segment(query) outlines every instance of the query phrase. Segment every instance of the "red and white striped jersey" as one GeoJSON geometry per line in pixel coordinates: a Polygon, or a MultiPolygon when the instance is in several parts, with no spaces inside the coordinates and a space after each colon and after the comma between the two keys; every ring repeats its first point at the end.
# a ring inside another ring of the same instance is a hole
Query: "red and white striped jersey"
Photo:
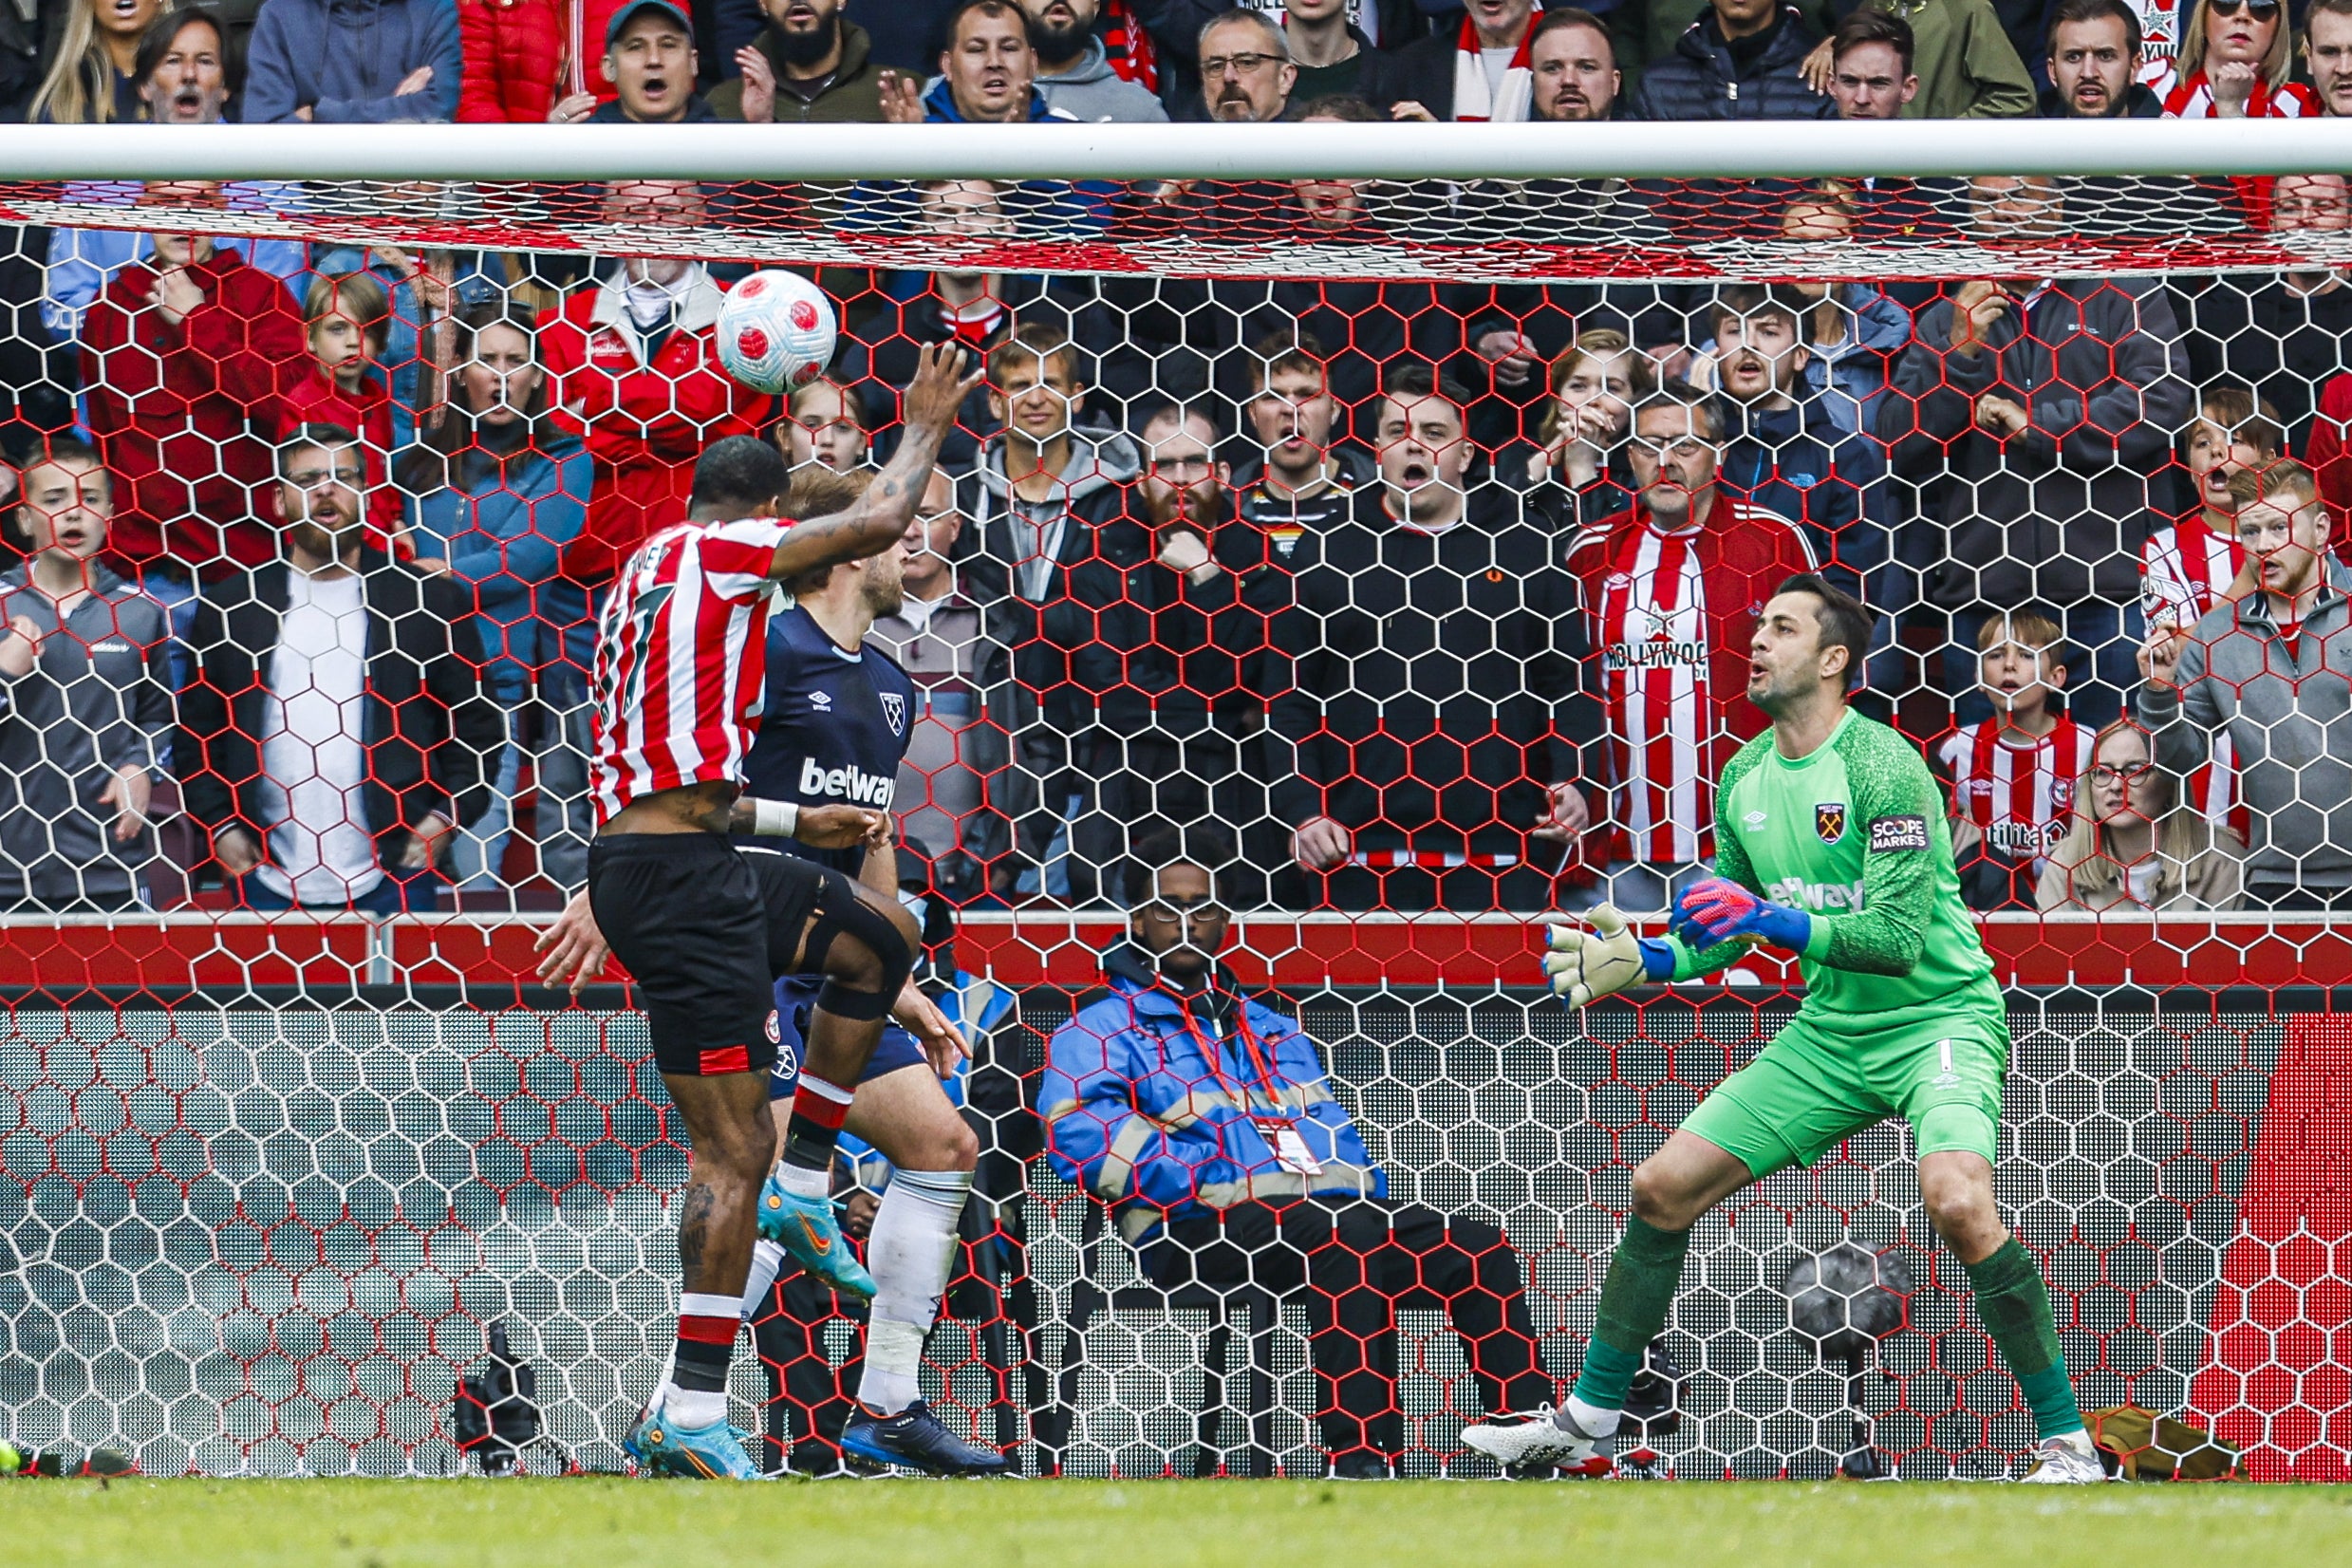
{"type": "Polygon", "coordinates": [[[1710,688],[1706,584],[1693,530],[1670,534],[1645,526],[1628,536],[1596,605],[1601,660],[1613,736],[1621,749],[1618,823],[1629,835],[1631,859],[1646,862],[1691,863],[1712,853],[1712,775],[1708,741],[1716,722],[1710,688]]]}
{"type": "Polygon", "coordinates": [[[2025,746],[2004,741],[1997,719],[1963,726],[1938,746],[1938,756],[1951,773],[1956,813],[1978,828],[1987,849],[2015,861],[2033,860],[2033,875],[2039,878],[2045,856],[2064,833],[2072,816],[2078,780],[2090,765],[2094,732],[2062,716],[2050,734],[2025,746]]]}
{"type": "MultiPolygon", "coordinates": [[[[2171,625],[2189,629],[2219,603],[2221,595],[2235,578],[2244,561],[2243,548],[2235,538],[2213,532],[2199,512],[2156,531],[2143,547],[2142,607],[2148,626],[2171,625]]],[[[2210,758],[2186,779],[2187,802],[2217,826],[2228,825],[2243,838],[2248,826],[2237,797],[2236,774],[2231,741],[2225,732],[2212,736],[2210,758]]]]}
{"type": "MultiPolygon", "coordinates": [[[[2324,113],[2314,90],[2305,84],[2290,82],[2274,90],[2258,78],[2245,106],[2245,118],[2255,120],[2273,118],[2319,118],[2324,113]]],[[[2162,114],[2166,119],[2199,120],[2217,118],[2212,87],[2204,70],[2184,79],[2175,77],[2169,85],[2157,88],[2163,100],[2162,114]]]]}
{"type": "Polygon", "coordinates": [[[705,781],[739,782],[764,699],[767,620],[777,590],[770,576],[776,548],[794,524],[788,520],[757,518],[713,524],[683,524],[657,533],[638,549],[609,590],[601,620],[595,663],[594,762],[591,785],[600,825],[636,799],[657,792],[705,781]]]}

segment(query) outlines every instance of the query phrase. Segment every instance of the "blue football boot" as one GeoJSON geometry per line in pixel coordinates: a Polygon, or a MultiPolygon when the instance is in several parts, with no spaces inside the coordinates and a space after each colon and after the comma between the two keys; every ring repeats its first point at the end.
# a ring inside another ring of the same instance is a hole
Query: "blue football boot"
{"type": "Polygon", "coordinates": [[[1010,1475],[1012,1466],[1004,1455],[963,1440],[947,1429],[929,1409],[926,1402],[919,1399],[905,1409],[886,1416],[860,1405],[841,1434],[840,1444],[846,1453],[869,1465],[902,1466],[937,1476],[968,1477],[1010,1475]]]}
{"type": "Polygon", "coordinates": [[[685,1428],[669,1421],[658,1408],[644,1414],[624,1441],[624,1448],[646,1473],[702,1479],[765,1481],[745,1449],[749,1434],[723,1420],[701,1428],[685,1428]]]}
{"type": "Polygon", "coordinates": [[[756,1223],[761,1235],[783,1245],[789,1255],[815,1279],[839,1293],[861,1302],[870,1301],[878,1289],[875,1281],[840,1232],[836,1212],[829,1198],[802,1198],[787,1189],[774,1170],[761,1188],[756,1223]]]}

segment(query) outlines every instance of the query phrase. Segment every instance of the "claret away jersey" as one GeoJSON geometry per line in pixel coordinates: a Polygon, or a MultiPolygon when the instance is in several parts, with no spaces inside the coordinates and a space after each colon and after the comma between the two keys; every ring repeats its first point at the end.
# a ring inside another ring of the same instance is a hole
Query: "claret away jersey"
{"type": "MultiPolygon", "coordinates": [[[[2002,999],[1973,922],[1961,899],[1943,795],[1920,753],[1895,732],[1849,710],[1826,742],[1805,758],[1782,757],[1769,729],[1737,752],[1718,784],[1716,830],[1719,874],[1769,900],[1805,910],[1813,916],[1813,936],[1800,962],[1807,990],[1801,1010],[1821,1022],[1824,1015],[1867,1016],[1915,1008],[1988,1007],[2001,1017],[2002,999]]],[[[1677,980],[1707,973],[1732,962],[1744,944],[1727,943],[1695,954],[1677,940],[1677,980]]]]}

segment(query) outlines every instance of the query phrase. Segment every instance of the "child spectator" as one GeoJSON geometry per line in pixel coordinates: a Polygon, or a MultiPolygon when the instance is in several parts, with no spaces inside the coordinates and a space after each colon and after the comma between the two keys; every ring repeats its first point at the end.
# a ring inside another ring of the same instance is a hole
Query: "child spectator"
{"type": "Polygon", "coordinates": [[[395,552],[405,560],[416,554],[401,524],[401,495],[386,482],[385,466],[394,442],[391,392],[376,369],[387,342],[390,301],[383,285],[365,272],[315,276],[305,295],[303,309],[311,369],[289,387],[279,401],[275,437],[281,440],[307,424],[326,424],[352,430],[360,436],[367,463],[368,522],[377,535],[369,543],[380,547],[385,537],[395,541],[395,552]]]}
{"type": "Polygon", "coordinates": [[[2128,717],[2107,724],[2096,738],[2093,764],[2077,783],[2074,812],[2064,835],[2051,851],[2036,888],[2036,901],[2044,910],[2072,908],[2100,911],[2231,910],[2238,905],[2244,841],[2176,797],[2173,775],[2154,765],[2150,736],[2128,717]]]}
{"type": "Polygon", "coordinates": [[[1988,617],[1978,636],[1980,688],[1992,704],[1994,718],[1961,727],[1940,744],[1936,755],[1951,776],[1954,812],[1953,851],[1967,903],[1977,909],[2034,908],[2035,887],[2073,812],[2075,783],[2090,764],[2090,737],[2052,704],[2068,679],[2062,629],[2051,618],[2028,610],[1988,617]]]}
{"type": "Polygon", "coordinates": [[[815,464],[841,473],[850,473],[868,465],[870,439],[856,396],[840,383],[830,378],[820,378],[794,389],[789,396],[786,418],[774,428],[775,440],[794,471],[815,464]]]}
{"type": "Polygon", "coordinates": [[[166,760],[174,718],[168,667],[169,625],[163,607],[118,576],[102,562],[112,508],[112,483],[94,448],[60,439],[23,469],[15,518],[31,556],[0,579],[0,914],[20,910],[116,911],[140,907],[140,875],[155,848],[147,819],[154,782],[166,760]]]}

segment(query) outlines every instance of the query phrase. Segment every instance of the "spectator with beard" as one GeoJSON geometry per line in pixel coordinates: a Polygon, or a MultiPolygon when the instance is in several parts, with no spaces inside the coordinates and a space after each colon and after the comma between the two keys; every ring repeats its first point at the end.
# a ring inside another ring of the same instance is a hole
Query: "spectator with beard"
{"type": "MultiPolygon", "coordinates": [[[[2039,111],[2044,118],[2156,118],[2162,116],[2162,100],[2143,83],[2144,45],[2140,13],[2126,0],[2055,0],[2051,9],[2046,65],[2051,85],[2041,94],[2039,111]]],[[[2352,47],[2347,47],[2347,61],[2352,64],[2352,47]]]]}
{"type": "Polygon", "coordinates": [[[1602,866],[1596,896],[1625,909],[1665,909],[1681,883],[1701,871],[1713,853],[1713,784],[1733,753],[1766,721],[1745,699],[1747,665],[1757,609],[1788,576],[1814,569],[1814,553],[1796,521],[1743,499],[1718,482],[1724,446],[1719,404],[1685,383],[1667,383],[1634,408],[1629,460],[1637,498],[1630,509],[1582,531],[1568,547],[1568,569],[1582,588],[1582,604],[1602,678],[1609,761],[1595,774],[1608,781],[1613,802],[1596,850],[1602,866]]]}
{"type": "Polygon", "coordinates": [[[1594,122],[1615,119],[1623,80],[1606,27],[1594,13],[1573,7],[1541,11],[1528,41],[1532,119],[1557,122],[1594,122]]]}
{"type": "Polygon", "coordinates": [[[422,575],[363,546],[365,476],[357,436],[335,426],[307,426],[282,445],[274,511],[283,527],[283,558],[205,586],[190,641],[197,673],[183,695],[176,758],[187,812],[211,834],[212,849],[242,905],[252,909],[339,908],[379,915],[434,908],[442,878],[437,865],[454,829],[475,823],[490,803],[485,766],[506,740],[498,708],[481,693],[483,651],[464,597],[446,579],[422,575]]]}
{"type": "Polygon", "coordinates": [[[1718,482],[1749,506],[1795,520],[1806,530],[1817,570],[1843,591],[1858,596],[1886,557],[1891,516],[1883,459],[1875,444],[1840,425],[1803,376],[1812,357],[1805,337],[1813,303],[1790,290],[1739,285],[1719,291],[1712,311],[1712,353],[1695,363],[1716,385],[1725,438],[1718,482]]]}
{"type": "Polygon", "coordinates": [[[559,554],[583,527],[592,488],[592,462],[580,439],[549,420],[547,374],[537,361],[535,321],[520,304],[486,304],[469,309],[455,322],[454,398],[426,443],[399,465],[402,490],[413,495],[423,566],[439,563],[474,608],[474,627],[486,653],[485,686],[507,726],[486,813],[452,842],[452,871],[460,892],[498,892],[526,746],[537,755],[539,869],[562,889],[585,886],[588,839],[592,830],[585,792],[575,793],[550,757],[560,746],[560,717],[551,704],[533,705],[542,667],[553,663],[562,593],[554,588],[559,554]]]}
{"type": "MultiPolygon", "coordinates": [[[[1915,66],[1919,86],[1902,99],[1901,118],[2011,118],[2031,115],[2035,109],[2034,85],[1991,0],[1864,0],[1860,9],[1844,20],[1805,63],[1805,75],[1819,88],[1838,97],[1836,55],[1840,35],[1860,43],[1871,35],[1849,28],[1859,17],[1873,12],[1900,16],[1906,41],[1906,76],[1915,66]]],[[[1883,114],[1852,114],[1840,103],[1841,118],[1894,118],[1883,114]]]]}
{"type": "Polygon", "coordinates": [[[1654,393],[1657,383],[1654,360],[1634,351],[1626,334],[1611,327],[1584,331],[1549,367],[1550,399],[1540,430],[1540,445],[1520,443],[1499,454],[1495,470],[1503,482],[1526,487],[1529,507],[1558,534],[1572,538],[1579,529],[1626,510],[1634,503],[1627,450],[1633,408],[1654,393]]]}
{"type": "Polygon", "coordinates": [[[1084,122],[1160,122],[1169,118],[1156,95],[1114,71],[1094,30],[1101,0],[1020,0],[1037,59],[1036,84],[1050,106],[1084,122]]]}
{"type": "Polygon", "coordinates": [[[1127,651],[1147,644],[1146,607],[1128,591],[1128,574],[1150,561],[1149,538],[1124,512],[1124,488],[1141,473],[1135,444],[1116,430],[1080,425],[1087,399],[1076,345],[1055,327],[1025,324],[987,354],[987,398],[999,433],[981,444],[976,467],[959,482],[957,506],[973,526],[961,565],[967,587],[988,609],[995,637],[1012,649],[1016,691],[1015,768],[1006,787],[1007,812],[1016,828],[1013,853],[991,870],[996,892],[1012,894],[1023,873],[1042,870],[1072,795],[1083,798],[1079,815],[1070,823],[1069,898],[1079,905],[1092,900],[1098,872],[1118,854],[1123,831],[1118,794],[1098,786],[1121,776],[1122,737],[1142,731],[1149,719],[1127,680],[1127,651]]]}
{"type": "Polygon", "coordinates": [[[140,887],[156,847],[148,826],[154,787],[168,760],[173,723],[170,621],[161,606],[112,572],[101,560],[112,509],[112,484],[95,451],[78,441],[59,439],[24,465],[15,520],[28,548],[26,561],[0,577],[0,912],[131,910],[141,906],[140,887]]]}
{"type": "Polygon", "coordinates": [[[1281,835],[1272,831],[1260,750],[1270,680],[1270,621],[1289,601],[1289,573],[1269,569],[1257,532],[1231,519],[1231,471],[1215,454],[1223,438],[1213,418],[1201,409],[1169,404],[1149,417],[1140,432],[1145,461],[1134,496],[1153,551],[1152,568],[1129,577],[1150,608],[1148,642],[1130,655],[1130,680],[1148,698],[1149,729],[1129,735],[1125,762],[1132,776],[1122,819],[1132,823],[1145,815],[1184,826],[1215,819],[1241,836],[1248,874],[1236,873],[1235,895],[1256,905],[1265,898],[1265,876],[1281,854],[1281,835]]]}
{"type": "Polygon", "coordinates": [[[1470,0],[1459,28],[1436,32],[1367,63],[1363,96],[1397,120],[1483,122],[1524,122],[1532,118],[1533,85],[1530,47],[1538,6],[1535,0],[1470,0]]]}
{"type": "Polygon", "coordinates": [[[936,885],[945,896],[961,905],[988,891],[987,868],[1005,849],[1005,820],[990,807],[1003,782],[1008,729],[1003,718],[1012,699],[1009,650],[989,634],[987,608],[964,585],[954,560],[961,553],[967,520],[957,505],[955,482],[943,465],[934,470],[902,544],[904,603],[897,613],[877,619],[870,633],[916,682],[919,705],[894,798],[904,838],[932,847],[936,885]]]}
{"type": "Polygon", "coordinates": [[[1633,100],[1636,119],[1651,120],[1829,119],[1836,115],[1835,103],[1808,84],[1801,66],[1820,39],[1798,9],[1775,0],[1710,0],[1710,7],[1679,39],[1671,57],[1649,63],[1633,100]]]}
{"type": "MultiPolygon", "coordinates": [[[[1104,287],[1096,280],[1064,274],[1001,273],[948,266],[940,270],[894,273],[883,279],[878,308],[846,325],[837,375],[860,398],[862,425],[876,436],[879,461],[893,445],[899,390],[911,381],[923,345],[954,338],[981,358],[1010,335],[1017,322],[1057,326],[1074,339],[1098,346],[1092,378],[1097,399],[1111,398],[1122,405],[1159,382],[1174,380],[1173,365],[1158,361],[1129,327],[1128,319],[1106,304],[1104,287]]],[[[1006,200],[1028,193],[984,179],[944,179],[921,182],[913,193],[920,231],[953,242],[986,243],[1015,235],[1018,224],[1006,200]]],[[[975,389],[942,446],[941,465],[956,473],[970,468],[980,440],[996,430],[984,389],[975,389]]]]}
{"type": "Polygon", "coordinates": [[[1578,691],[1585,652],[1573,581],[1556,565],[1546,538],[1521,519],[1517,497],[1501,486],[1465,487],[1470,458],[1459,388],[1438,382],[1427,365],[1409,363],[1392,369],[1378,410],[1380,484],[1358,492],[1356,515],[1300,546],[1295,603],[1277,622],[1274,644],[1292,679],[1271,706],[1269,759],[1277,820],[1287,825],[1310,905],[1348,908],[1484,910],[1550,907],[1555,853],[1544,841],[1572,841],[1586,829],[1584,750],[1598,735],[1594,713],[1578,691]]]}
{"type": "Polygon", "coordinates": [[[754,123],[869,122],[882,121],[880,69],[872,61],[869,34],[843,15],[846,0],[760,0],[766,23],[754,42],[739,48],[734,56],[740,75],[720,84],[708,95],[712,115],[719,121],[754,123]]]}
{"type": "Polygon", "coordinates": [[[2313,93],[2324,116],[2352,116],[2352,0],[2312,0],[2305,14],[2304,50],[2313,93]]]}
{"type": "Polygon", "coordinates": [[[1291,331],[1272,334],[1256,342],[1247,352],[1251,394],[1243,408],[1260,456],[1247,459],[1233,473],[1231,486],[1240,517],[1258,531],[1272,564],[1290,568],[1303,537],[1318,535],[1354,512],[1356,494],[1377,478],[1376,465],[1365,450],[1334,435],[1342,411],[1330,390],[1323,347],[1310,333],[1291,331]]]}
{"type": "Polygon", "coordinates": [[[695,89],[699,63],[691,17],[671,0],[636,0],[615,10],[607,30],[603,70],[615,85],[615,97],[600,103],[592,92],[574,93],[558,102],[547,115],[550,123],[609,123],[669,124],[710,121],[716,118],[710,104],[695,89]]]}
{"type": "Polygon", "coordinates": [[[1297,80],[1297,67],[1290,60],[1287,34],[1263,11],[1237,7],[1203,26],[1198,45],[1202,84],[1202,108],[1206,119],[1224,123],[1271,122],[1284,119],[1297,80]]]}
{"type": "MultiPolygon", "coordinates": [[[[220,20],[210,10],[193,8],[162,13],[140,38],[132,75],[145,120],[160,125],[217,124],[225,121],[232,95],[227,49],[220,20]]],[[[83,313],[119,268],[150,254],[149,236],[139,231],[60,228],[49,231],[40,314],[52,338],[62,345],[78,344],[83,313]]],[[[215,250],[233,252],[299,291],[306,286],[310,249],[301,241],[224,236],[214,239],[215,250]]],[[[266,211],[295,203],[298,189],[278,181],[232,181],[216,188],[226,209],[266,211]]],[[[65,187],[67,200],[137,203],[142,188],[138,182],[77,181],[65,187]]]]}

